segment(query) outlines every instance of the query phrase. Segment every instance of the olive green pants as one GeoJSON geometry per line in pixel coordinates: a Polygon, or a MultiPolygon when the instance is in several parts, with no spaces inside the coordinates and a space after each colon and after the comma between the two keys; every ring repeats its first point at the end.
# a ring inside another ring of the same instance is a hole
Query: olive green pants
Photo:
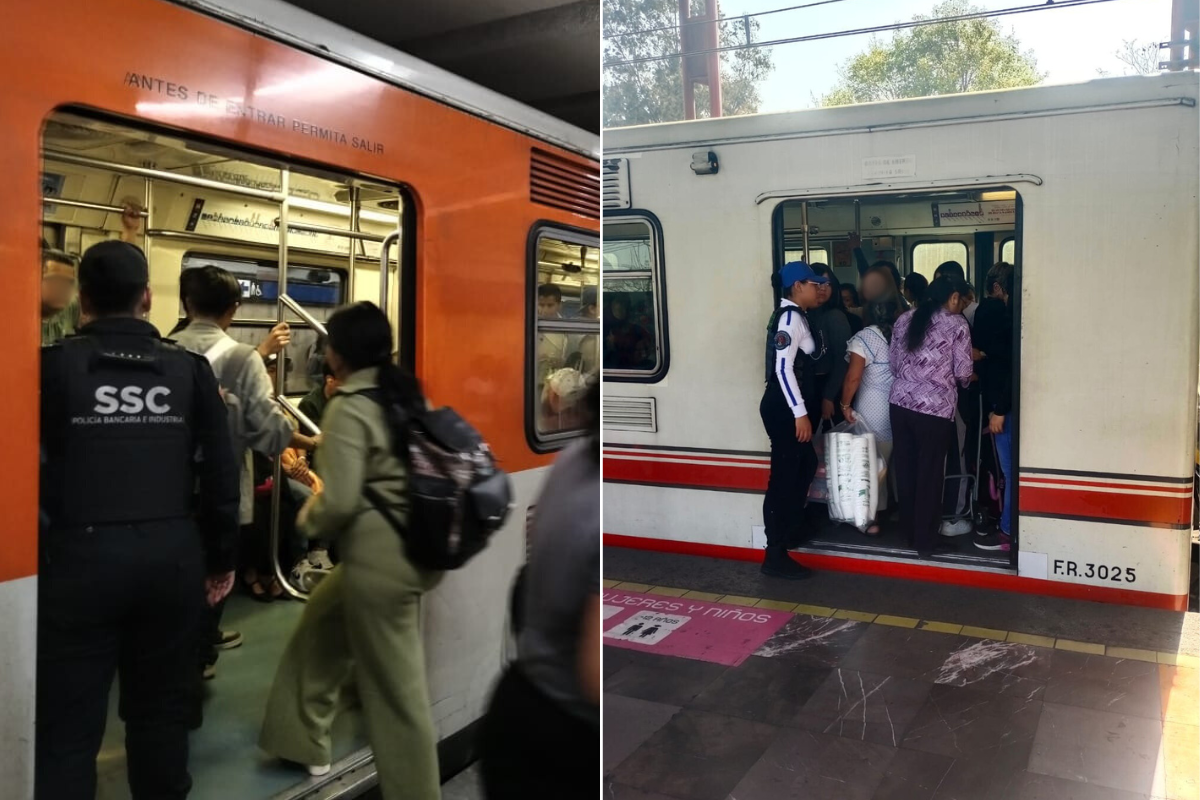
{"type": "Polygon", "coordinates": [[[441,796],[435,734],[431,716],[419,622],[419,590],[393,578],[385,581],[376,571],[356,569],[348,579],[341,564],[314,590],[279,665],[268,701],[259,746],[280,758],[311,766],[331,763],[330,728],[335,717],[349,702],[348,696],[355,688],[363,709],[369,741],[373,750],[384,800],[435,800],[441,796]]]}

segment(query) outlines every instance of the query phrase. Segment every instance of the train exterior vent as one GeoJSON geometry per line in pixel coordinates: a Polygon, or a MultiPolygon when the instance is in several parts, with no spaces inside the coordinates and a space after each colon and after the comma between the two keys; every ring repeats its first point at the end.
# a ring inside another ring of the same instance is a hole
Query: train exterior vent
{"type": "Polygon", "coordinates": [[[533,202],[597,219],[600,215],[600,175],[593,167],[582,165],[536,148],[532,150],[530,180],[530,195],[533,202]]]}
{"type": "Polygon", "coordinates": [[[607,395],[603,398],[602,415],[602,424],[604,429],[653,433],[657,432],[656,402],[654,398],[638,397],[615,397],[607,395]]]}
{"type": "Polygon", "coordinates": [[[629,160],[622,158],[604,159],[602,166],[602,208],[616,210],[632,208],[629,174],[629,160]]]}

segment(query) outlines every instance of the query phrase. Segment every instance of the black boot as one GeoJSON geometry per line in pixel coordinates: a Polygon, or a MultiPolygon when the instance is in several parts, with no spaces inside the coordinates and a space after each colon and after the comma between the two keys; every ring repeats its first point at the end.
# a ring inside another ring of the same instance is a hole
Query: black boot
{"type": "Polygon", "coordinates": [[[762,573],[768,576],[792,580],[798,580],[811,577],[812,571],[791,558],[787,550],[782,546],[768,546],[761,569],[762,573]]]}

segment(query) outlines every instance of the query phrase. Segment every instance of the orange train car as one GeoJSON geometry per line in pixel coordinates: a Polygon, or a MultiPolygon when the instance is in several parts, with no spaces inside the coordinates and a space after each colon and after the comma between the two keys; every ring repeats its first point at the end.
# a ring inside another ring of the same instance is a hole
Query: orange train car
{"type": "MultiPolygon", "coordinates": [[[[131,197],[146,209],[137,233],[149,257],[155,301],[150,320],[164,333],[180,318],[176,287],[182,270],[215,262],[238,274],[245,297],[231,333],[246,342],[258,341],[277,319],[289,319],[295,331],[279,392],[295,400],[321,378],[313,368],[320,322],[337,306],[357,299],[384,303],[396,327],[398,357],[414,368],[434,402],[452,405],[478,426],[515,480],[518,509],[487,551],[428,596],[422,610],[433,706],[444,771],[450,774],[469,757],[471,735],[512,646],[506,611],[511,582],[526,553],[525,522],[552,454],[579,431],[569,400],[555,393],[592,368],[578,352],[594,352],[599,322],[579,310],[585,289],[599,280],[599,138],[276,1],[167,3],[162,0],[63,0],[53,4],[27,4],[8,16],[0,59],[7,84],[0,96],[6,190],[0,197],[0,256],[6,288],[0,335],[8,343],[9,387],[0,398],[0,413],[7,422],[5,480],[0,483],[6,526],[0,560],[0,780],[5,798],[32,796],[38,553],[39,239],[75,254],[121,230],[120,207],[131,197]],[[558,314],[538,314],[537,287],[556,284],[561,302],[558,314]]],[[[225,621],[245,633],[246,645],[223,656],[192,751],[193,797],[349,796],[372,783],[372,756],[353,713],[335,733],[335,771],[322,783],[264,762],[253,747],[262,705],[280,653],[302,608],[300,602],[260,605],[234,600],[225,621]]],[[[99,762],[101,797],[126,797],[120,727],[113,714],[99,762]]],[[[303,598],[303,581],[288,591],[303,598]]],[[[279,517],[262,520],[278,532],[279,517]]]]}

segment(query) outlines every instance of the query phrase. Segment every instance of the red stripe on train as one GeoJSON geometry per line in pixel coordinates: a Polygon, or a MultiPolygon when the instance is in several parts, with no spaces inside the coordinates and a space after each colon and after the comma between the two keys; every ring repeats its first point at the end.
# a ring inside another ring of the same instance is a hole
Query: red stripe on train
{"type": "Polygon", "coordinates": [[[1191,485],[1162,485],[1106,482],[1040,477],[1032,477],[1023,475],[1020,479],[1022,485],[1039,484],[1104,488],[1115,489],[1143,490],[1191,496],[1193,490],[1191,485]]]}
{"type": "MultiPolygon", "coordinates": [[[[931,566],[927,564],[876,560],[829,554],[793,553],[793,558],[814,569],[855,573],[1031,594],[1180,611],[1187,611],[1189,598],[1187,594],[1177,595],[1045,580],[998,573],[959,569],[948,566],[931,566]]],[[[757,562],[763,558],[761,549],[706,544],[604,533],[604,542],[606,546],[757,562]]]]}
{"type": "Polygon", "coordinates": [[[665,485],[673,487],[765,492],[770,470],[760,468],[725,466],[677,461],[659,461],[605,458],[603,463],[604,479],[611,480],[665,485]]]}
{"type": "MultiPolygon", "coordinates": [[[[1191,490],[1186,489],[1176,497],[1164,497],[1145,494],[1095,491],[1031,484],[1028,478],[1022,478],[1019,500],[1021,512],[1090,518],[1098,521],[1109,520],[1174,525],[1190,524],[1192,516],[1191,490]]],[[[639,483],[677,488],[706,489],[747,492],[765,492],[769,474],[767,469],[729,465],[702,464],[674,459],[654,460],[605,458],[604,463],[604,479],[611,481],[639,483]]],[[[1148,487],[1146,491],[1164,491],[1158,487],[1148,487]]],[[[1137,489],[1137,486],[1123,485],[1123,489],[1137,489]]]]}
{"type": "Polygon", "coordinates": [[[1027,485],[1023,482],[1018,495],[1021,512],[1047,514],[1175,525],[1191,523],[1192,501],[1191,496],[1165,497],[1141,494],[1112,493],[1100,491],[1083,491],[1027,485]]]}
{"type": "Polygon", "coordinates": [[[694,462],[699,461],[715,461],[727,464],[742,464],[763,466],[769,464],[769,457],[733,457],[715,454],[709,455],[702,453],[680,453],[610,450],[605,449],[604,456],[617,457],[616,460],[634,460],[657,459],[694,462]]]}

